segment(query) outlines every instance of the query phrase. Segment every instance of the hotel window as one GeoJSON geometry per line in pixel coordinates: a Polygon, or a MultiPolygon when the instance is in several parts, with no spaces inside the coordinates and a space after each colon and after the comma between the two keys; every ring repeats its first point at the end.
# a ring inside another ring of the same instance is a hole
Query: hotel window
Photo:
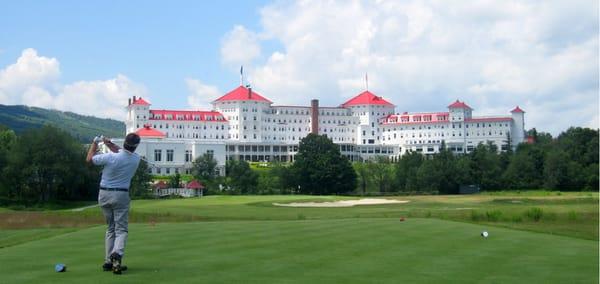
{"type": "Polygon", "coordinates": [[[159,149],[155,149],[154,152],[154,160],[160,162],[161,160],[162,152],[163,151],[159,149]]]}
{"type": "Polygon", "coordinates": [[[171,149],[166,151],[167,153],[167,160],[168,162],[172,162],[173,160],[173,158],[174,150],[171,149]]]}
{"type": "Polygon", "coordinates": [[[192,155],[191,150],[186,150],[185,153],[185,162],[191,162],[192,160],[192,155]]]}

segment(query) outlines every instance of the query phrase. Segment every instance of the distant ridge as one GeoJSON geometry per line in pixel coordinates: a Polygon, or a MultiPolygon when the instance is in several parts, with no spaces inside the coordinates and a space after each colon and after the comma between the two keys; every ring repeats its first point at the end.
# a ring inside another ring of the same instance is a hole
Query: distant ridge
{"type": "Polygon", "coordinates": [[[101,134],[110,137],[120,137],[125,135],[125,126],[124,122],[111,119],[104,119],[91,116],[87,116],[74,113],[20,105],[9,106],[0,104],[0,124],[7,126],[17,133],[21,133],[32,128],[39,128],[44,125],[51,125],[61,129],[69,133],[76,139],[84,143],[88,143],[92,140],[94,136],[101,134]]]}

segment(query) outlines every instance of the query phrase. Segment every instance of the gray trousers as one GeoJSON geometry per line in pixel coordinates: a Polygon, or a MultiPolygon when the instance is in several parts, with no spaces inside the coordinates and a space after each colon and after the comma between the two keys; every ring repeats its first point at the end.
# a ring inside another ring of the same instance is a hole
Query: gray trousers
{"type": "Polygon", "coordinates": [[[99,192],[98,201],[101,208],[107,224],[107,229],[105,237],[105,262],[110,262],[110,255],[115,252],[122,256],[124,255],[124,250],[128,235],[128,214],[130,203],[129,193],[121,191],[110,191],[100,190],[99,192]]]}

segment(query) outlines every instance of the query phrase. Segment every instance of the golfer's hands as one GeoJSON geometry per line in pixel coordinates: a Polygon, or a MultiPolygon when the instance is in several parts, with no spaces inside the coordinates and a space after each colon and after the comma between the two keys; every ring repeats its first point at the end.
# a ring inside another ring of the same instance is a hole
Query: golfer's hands
{"type": "Polygon", "coordinates": [[[97,136],[93,139],[93,143],[96,144],[100,143],[99,142],[103,141],[103,139],[106,139],[102,136],[97,136]]]}
{"type": "Polygon", "coordinates": [[[104,144],[112,144],[112,143],[111,139],[106,137],[102,137],[102,140],[104,144]]]}

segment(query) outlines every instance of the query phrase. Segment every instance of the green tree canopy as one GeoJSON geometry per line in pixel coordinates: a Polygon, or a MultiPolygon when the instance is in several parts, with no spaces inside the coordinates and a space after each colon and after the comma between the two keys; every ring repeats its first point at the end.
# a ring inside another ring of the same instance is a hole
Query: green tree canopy
{"type": "Polygon", "coordinates": [[[341,155],[338,146],[333,143],[330,139],[322,135],[310,134],[300,141],[298,154],[292,167],[296,176],[296,181],[300,187],[299,192],[307,194],[336,194],[352,192],[356,186],[356,174],[347,158],[341,155]]]}
{"type": "Polygon", "coordinates": [[[17,139],[14,149],[9,153],[9,163],[7,171],[7,175],[11,176],[12,186],[18,191],[18,199],[35,199],[39,202],[45,202],[60,199],[72,199],[75,190],[85,184],[84,177],[86,176],[84,164],[85,160],[82,149],[82,145],[65,132],[50,126],[45,126],[40,129],[35,129],[27,131],[17,139]]]}
{"type": "Polygon", "coordinates": [[[393,172],[393,168],[388,158],[384,156],[377,156],[373,158],[372,157],[371,162],[366,163],[367,172],[369,177],[373,180],[374,184],[376,184],[379,191],[381,193],[387,192],[392,190],[393,172]]]}
{"type": "Polygon", "coordinates": [[[217,161],[213,157],[207,153],[197,158],[193,161],[192,172],[193,177],[201,181],[205,184],[210,184],[214,179],[216,175],[216,171],[217,161]]]}
{"type": "Polygon", "coordinates": [[[137,169],[131,181],[130,190],[130,195],[133,197],[146,197],[150,196],[150,181],[152,180],[147,161],[141,160],[137,169]]]}
{"type": "Polygon", "coordinates": [[[234,189],[236,193],[247,194],[256,193],[258,182],[259,177],[257,173],[251,169],[249,165],[246,161],[240,160],[231,160],[227,161],[226,168],[227,181],[227,185],[234,189]]]}
{"type": "Polygon", "coordinates": [[[410,151],[403,155],[396,165],[396,186],[398,190],[409,191],[419,191],[420,189],[419,184],[417,180],[417,172],[423,162],[423,155],[419,153],[410,151]]]}

